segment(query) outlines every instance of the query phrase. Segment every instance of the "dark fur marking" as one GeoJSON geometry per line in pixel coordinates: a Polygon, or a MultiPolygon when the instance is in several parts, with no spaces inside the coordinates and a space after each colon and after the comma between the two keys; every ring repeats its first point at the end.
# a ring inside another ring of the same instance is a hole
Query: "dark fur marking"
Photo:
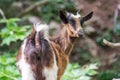
{"type": "Polygon", "coordinates": [[[70,14],[68,17],[68,20],[72,27],[76,30],[76,22],[71,16],[70,14]]]}
{"type": "Polygon", "coordinates": [[[42,71],[45,66],[47,67],[51,67],[52,63],[50,62],[53,62],[53,50],[52,50],[49,42],[45,39],[44,38],[43,34],[40,33],[39,35],[40,37],[39,38],[40,46],[40,50],[37,50],[35,46],[35,39],[33,39],[36,37],[34,36],[33,35],[34,38],[30,38],[28,36],[26,45],[25,50],[25,56],[27,61],[31,66],[33,72],[34,72],[36,80],[45,80],[45,78],[42,74],[42,71]]]}
{"type": "Polygon", "coordinates": [[[72,20],[71,18],[70,23],[75,30],[76,30],[76,22],[73,18],[72,20]]]}
{"type": "Polygon", "coordinates": [[[68,22],[68,20],[64,12],[65,11],[60,10],[59,12],[59,16],[60,18],[63,22],[63,23],[67,24],[68,22]]]}

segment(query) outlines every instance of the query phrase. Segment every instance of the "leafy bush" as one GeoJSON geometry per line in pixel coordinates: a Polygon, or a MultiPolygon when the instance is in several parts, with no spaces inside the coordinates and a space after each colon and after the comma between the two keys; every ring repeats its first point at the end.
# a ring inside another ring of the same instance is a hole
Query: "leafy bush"
{"type": "Polygon", "coordinates": [[[74,64],[70,64],[68,65],[66,70],[62,78],[62,80],[91,80],[92,77],[90,77],[97,74],[96,68],[97,69],[98,69],[97,64],[92,64],[81,67],[80,66],[79,64],[75,63],[74,64]]]}
{"type": "Polygon", "coordinates": [[[108,71],[103,71],[99,74],[98,79],[99,80],[112,80],[114,78],[118,79],[119,77],[120,79],[120,73],[114,71],[110,71],[106,70],[108,71]]]}
{"type": "Polygon", "coordinates": [[[20,79],[20,76],[18,70],[16,69],[15,62],[16,62],[14,54],[8,53],[3,54],[5,55],[0,55],[0,80],[16,80],[20,79]]]}
{"type": "Polygon", "coordinates": [[[97,38],[96,40],[99,45],[104,46],[106,45],[103,43],[103,41],[104,37],[106,40],[111,41],[113,42],[112,35],[112,30],[107,31],[105,34],[100,34],[97,38]]]}
{"type": "Polygon", "coordinates": [[[75,49],[76,53],[79,53],[77,54],[79,59],[80,59],[79,62],[79,64],[85,65],[83,64],[90,62],[91,58],[91,56],[90,52],[86,49],[81,48],[77,48],[75,49]]]}
{"type": "Polygon", "coordinates": [[[2,29],[1,31],[0,29],[0,35],[2,39],[1,47],[3,45],[10,45],[11,42],[16,42],[18,40],[23,40],[24,39],[27,34],[28,36],[29,30],[27,30],[31,27],[29,26],[22,26],[22,29],[20,25],[19,27],[18,24],[16,22],[21,20],[18,18],[11,18],[9,19],[5,20],[7,19],[2,19],[1,18],[0,23],[4,23],[7,25],[3,28],[2,29]]]}

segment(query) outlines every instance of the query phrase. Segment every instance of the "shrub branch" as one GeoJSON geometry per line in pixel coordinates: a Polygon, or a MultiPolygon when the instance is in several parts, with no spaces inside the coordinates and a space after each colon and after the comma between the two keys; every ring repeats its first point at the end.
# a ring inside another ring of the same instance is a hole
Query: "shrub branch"
{"type": "Polygon", "coordinates": [[[103,43],[108,46],[113,48],[116,47],[120,47],[120,43],[114,43],[110,42],[105,39],[103,39],[103,43]]]}

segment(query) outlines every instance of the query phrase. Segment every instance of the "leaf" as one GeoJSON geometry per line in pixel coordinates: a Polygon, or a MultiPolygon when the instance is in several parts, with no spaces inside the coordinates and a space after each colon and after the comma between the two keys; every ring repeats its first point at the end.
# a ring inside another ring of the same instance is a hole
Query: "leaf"
{"type": "Polygon", "coordinates": [[[99,64],[90,64],[89,67],[89,69],[98,69],[97,65],[99,64]]]}
{"type": "Polygon", "coordinates": [[[0,23],[7,23],[7,20],[4,19],[0,19],[0,23]]]}
{"type": "MultiPolygon", "coordinates": [[[[29,31],[30,27],[31,26],[26,25],[22,27],[17,25],[16,21],[20,21],[20,19],[18,18],[11,18],[7,20],[7,26],[5,27],[0,31],[0,35],[2,39],[2,43],[0,44],[1,46],[6,45],[10,45],[11,42],[14,42],[18,40],[22,40],[29,34],[30,30],[29,31]]],[[[3,21],[4,23],[4,20],[3,21]]]]}
{"type": "Polygon", "coordinates": [[[97,74],[98,72],[94,70],[90,70],[86,73],[91,76],[92,76],[97,74]]]}
{"type": "Polygon", "coordinates": [[[15,36],[11,36],[4,38],[2,41],[1,46],[6,45],[10,45],[11,42],[15,42],[16,41],[14,37],[15,36]]]}
{"type": "Polygon", "coordinates": [[[82,76],[77,80],[90,80],[92,78],[87,76],[82,76]]]}
{"type": "Polygon", "coordinates": [[[22,20],[19,18],[12,18],[8,19],[8,22],[16,22],[22,20]]]}
{"type": "Polygon", "coordinates": [[[97,66],[97,64],[93,64],[87,65],[86,66],[81,68],[79,64],[77,63],[73,64],[70,64],[68,65],[66,70],[62,78],[62,80],[89,80],[92,78],[90,77],[96,74],[98,74],[96,73],[98,72],[93,69],[98,69],[97,66]]]}

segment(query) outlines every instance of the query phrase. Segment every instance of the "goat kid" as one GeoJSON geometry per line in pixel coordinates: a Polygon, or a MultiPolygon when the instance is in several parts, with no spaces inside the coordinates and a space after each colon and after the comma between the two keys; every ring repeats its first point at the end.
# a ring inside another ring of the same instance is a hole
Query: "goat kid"
{"type": "Polygon", "coordinates": [[[58,69],[58,76],[57,80],[60,80],[63,74],[68,63],[70,54],[77,39],[78,39],[83,36],[84,36],[84,32],[81,26],[83,25],[83,23],[91,18],[93,14],[93,12],[91,12],[85,16],[84,17],[80,17],[80,14],[77,13],[77,15],[75,15],[71,13],[67,13],[67,15],[64,15],[66,14],[62,11],[60,11],[59,14],[59,16],[63,23],[63,28],[60,33],[60,34],[54,37],[50,38],[51,44],[55,52],[57,61],[58,69]]]}
{"type": "Polygon", "coordinates": [[[63,23],[63,27],[59,35],[51,37],[50,36],[50,40],[54,42],[54,43],[59,45],[60,47],[65,53],[66,54],[69,56],[71,52],[71,51],[73,48],[74,44],[76,41],[78,39],[82,37],[84,37],[84,32],[82,27],[84,22],[88,20],[92,17],[93,13],[94,12],[91,12],[85,16],[83,17],[81,17],[81,15],[77,13],[76,15],[75,15],[71,13],[68,13],[68,11],[66,16],[65,13],[62,11],[60,11],[59,14],[59,16],[63,23]]]}
{"type": "Polygon", "coordinates": [[[52,48],[50,44],[50,42],[48,38],[48,34],[47,29],[48,29],[47,25],[43,24],[35,24],[32,33],[24,40],[17,56],[17,65],[20,71],[22,76],[22,80],[57,80],[57,76],[58,68],[56,59],[56,55],[54,53],[52,48]]]}
{"type": "Polygon", "coordinates": [[[30,36],[27,37],[24,41],[19,51],[17,58],[17,63],[20,71],[22,75],[22,80],[61,80],[61,78],[65,70],[68,63],[70,54],[73,48],[74,44],[79,37],[84,35],[83,31],[81,26],[82,26],[83,23],[91,18],[93,14],[93,12],[89,13],[87,16],[83,17],[80,20],[80,16],[79,14],[75,15],[71,13],[67,13],[67,15],[65,15],[63,11],[60,11],[59,14],[60,18],[63,22],[63,28],[58,36],[49,39],[47,36],[46,38],[44,34],[48,32],[43,32],[46,31],[44,27],[43,29],[41,26],[34,28],[30,36]],[[40,27],[42,28],[38,29],[40,28],[38,27],[40,27]]]}

